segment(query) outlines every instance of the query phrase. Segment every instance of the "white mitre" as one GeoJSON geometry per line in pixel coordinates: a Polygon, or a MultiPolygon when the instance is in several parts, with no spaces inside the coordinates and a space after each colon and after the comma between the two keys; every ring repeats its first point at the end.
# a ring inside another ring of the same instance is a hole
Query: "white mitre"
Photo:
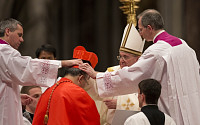
{"type": "Polygon", "coordinates": [[[142,55],[143,50],[144,46],[145,40],[143,41],[139,33],[135,27],[132,23],[128,23],[126,27],[125,28],[123,35],[122,42],[121,41],[120,51],[128,52],[129,53],[139,55],[139,56],[142,55]]]}

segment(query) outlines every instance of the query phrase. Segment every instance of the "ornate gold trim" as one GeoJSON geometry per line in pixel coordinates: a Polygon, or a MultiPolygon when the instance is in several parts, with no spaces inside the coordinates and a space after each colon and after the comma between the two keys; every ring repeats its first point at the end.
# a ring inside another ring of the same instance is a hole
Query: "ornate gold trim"
{"type": "Polygon", "coordinates": [[[142,53],[128,48],[124,47],[120,47],[120,51],[123,51],[133,54],[140,56],[142,55],[142,53]]]}
{"type": "Polygon", "coordinates": [[[125,45],[127,41],[129,35],[132,25],[132,23],[129,23],[128,26],[128,28],[125,35],[122,45],[122,47],[125,47],[125,45]]]}

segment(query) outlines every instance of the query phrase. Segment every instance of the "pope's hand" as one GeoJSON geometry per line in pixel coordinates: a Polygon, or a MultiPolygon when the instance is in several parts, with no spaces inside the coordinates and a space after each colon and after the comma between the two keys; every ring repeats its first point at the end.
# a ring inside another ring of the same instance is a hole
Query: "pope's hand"
{"type": "Polygon", "coordinates": [[[91,78],[95,79],[97,74],[97,73],[88,63],[84,63],[79,65],[79,69],[80,69],[87,73],[91,78]]]}
{"type": "Polygon", "coordinates": [[[108,100],[104,100],[104,103],[107,105],[108,109],[116,109],[117,103],[117,99],[106,99],[108,100]]]}

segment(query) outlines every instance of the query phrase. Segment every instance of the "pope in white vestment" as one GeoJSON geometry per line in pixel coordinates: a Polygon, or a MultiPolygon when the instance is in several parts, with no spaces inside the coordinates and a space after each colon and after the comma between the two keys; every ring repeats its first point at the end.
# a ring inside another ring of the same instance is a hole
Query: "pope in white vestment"
{"type": "MultiPolygon", "coordinates": [[[[115,110],[125,110],[140,111],[140,109],[138,99],[138,94],[136,93],[131,93],[133,94],[129,94],[123,95],[115,96],[103,99],[106,100],[110,100],[108,101],[115,100],[116,100],[116,108],[114,109],[110,109],[107,107],[106,106],[107,111],[106,118],[106,124],[103,125],[110,125],[112,124],[115,113],[115,110]]],[[[120,69],[121,69],[119,64],[118,66],[110,67],[108,68],[106,72],[111,72],[116,71],[120,69]]],[[[125,54],[127,52],[120,52],[121,54],[125,54]]],[[[138,58],[137,57],[139,58],[140,57],[138,56],[134,58],[138,58]]],[[[134,60],[133,62],[135,63],[134,60]]],[[[129,61],[130,63],[130,60],[129,61]]]]}
{"type": "MultiPolygon", "coordinates": [[[[140,109],[137,96],[137,93],[135,93],[124,95],[104,98],[100,98],[97,91],[96,82],[94,79],[90,79],[88,84],[85,89],[92,98],[93,98],[95,102],[100,115],[101,125],[111,125],[112,123],[115,112],[116,109],[121,110],[126,110],[139,111],[140,109]]],[[[131,26],[127,25],[124,31],[124,32],[119,52],[118,60],[120,65],[115,66],[107,68],[107,72],[113,72],[125,67],[133,65],[139,58],[143,51],[144,43],[140,35],[133,24],[131,26]]]]}

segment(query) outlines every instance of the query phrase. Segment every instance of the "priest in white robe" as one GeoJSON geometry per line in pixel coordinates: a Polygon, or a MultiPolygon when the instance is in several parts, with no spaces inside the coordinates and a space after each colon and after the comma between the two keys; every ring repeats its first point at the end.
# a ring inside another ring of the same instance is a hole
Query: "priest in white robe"
{"type": "Polygon", "coordinates": [[[86,72],[93,78],[96,78],[98,89],[99,95],[103,97],[123,94],[127,94],[132,93],[137,91],[137,84],[141,81],[148,78],[152,78],[157,80],[161,83],[162,87],[162,93],[158,103],[159,109],[172,117],[175,121],[177,125],[196,125],[200,123],[200,119],[199,118],[200,114],[197,110],[200,104],[200,82],[199,67],[199,63],[196,57],[194,50],[188,46],[186,42],[167,33],[164,29],[164,24],[163,19],[159,12],[155,10],[150,9],[145,11],[139,15],[138,25],[140,34],[147,41],[152,41],[155,43],[147,49],[136,63],[129,67],[125,67],[122,69],[115,72],[109,73],[98,73],[93,70],[88,64],[84,64],[79,67],[86,72]]]}
{"type": "Polygon", "coordinates": [[[18,21],[14,19],[5,19],[0,22],[0,79],[0,125],[23,125],[22,108],[21,102],[20,95],[19,85],[27,86],[34,85],[45,86],[49,86],[55,83],[57,76],[57,72],[60,67],[64,66],[68,66],[77,65],[83,62],[80,60],[68,60],[58,61],[54,60],[54,61],[47,60],[33,59],[27,56],[22,56],[17,50],[19,46],[23,41],[23,31],[22,24],[18,21]]]}

